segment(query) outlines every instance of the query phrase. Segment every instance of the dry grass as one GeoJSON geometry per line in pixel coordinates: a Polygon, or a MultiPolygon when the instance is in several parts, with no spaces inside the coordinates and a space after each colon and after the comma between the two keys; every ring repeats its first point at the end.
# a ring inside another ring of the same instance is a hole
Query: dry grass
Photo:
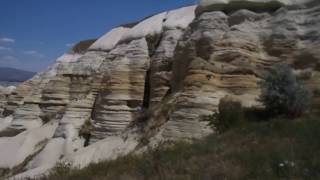
{"type": "Polygon", "coordinates": [[[170,179],[174,180],[203,179],[262,179],[320,179],[320,121],[318,118],[320,114],[318,111],[296,120],[291,120],[279,118],[263,122],[250,122],[220,135],[212,135],[202,140],[198,140],[193,143],[178,142],[174,144],[163,144],[158,148],[150,151],[142,155],[129,155],[113,161],[109,161],[93,164],[81,170],[77,169],[71,169],[62,166],[56,168],[46,180],[85,180],[89,179],[96,180],[108,179],[115,180],[135,180],[146,179],[151,180],[170,179]]]}

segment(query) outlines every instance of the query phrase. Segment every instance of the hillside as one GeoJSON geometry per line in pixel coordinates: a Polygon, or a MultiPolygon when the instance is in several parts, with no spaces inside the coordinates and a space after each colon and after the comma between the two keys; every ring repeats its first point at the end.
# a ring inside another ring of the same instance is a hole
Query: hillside
{"type": "Polygon", "coordinates": [[[83,169],[75,169],[62,165],[57,166],[50,175],[42,180],[85,180],[89,179],[110,180],[138,180],[142,179],[155,180],[163,179],[168,180],[203,179],[219,179],[238,180],[257,179],[261,180],[302,179],[313,179],[315,180],[320,178],[320,160],[319,156],[320,144],[317,142],[320,137],[320,123],[319,119],[320,111],[320,106],[316,107],[318,112],[307,114],[300,118],[294,121],[283,118],[279,118],[263,122],[249,122],[227,132],[219,135],[211,135],[201,140],[196,140],[192,143],[179,142],[163,144],[158,148],[139,155],[128,155],[113,161],[108,161],[92,164],[83,169]]]}
{"type": "MultiPolygon", "coordinates": [[[[311,136],[319,137],[314,128],[318,127],[315,112],[309,112],[300,120],[293,120],[294,116],[308,110],[306,98],[316,100],[316,96],[320,94],[320,5],[317,0],[277,0],[273,1],[243,0],[201,0],[198,5],[184,7],[155,14],[136,23],[114,27],[97,39],[80,41],[45,70],[0,96],[0,177],[27,178],[40,177],[47,174],[59,164],[67,164],[71,167],[86,168],[92,164],[106,161],[107,166],[115,173],[121,172],[108,163],[124,163],[128,165],[129,177],[135,178],[157,176],[171,170],[172,178],[176,175],[191,179],[190,173],[203,169],[208,174],[220,171],[220,164],[233,169],[229,176],[251,177],[250,168],[254,168],[250,158],[244,155],[251,154],[268,172],[256,171],[262,176],[269,172],[272,161],[259,156],[267,156],[273,153],[272,148],[283,151],[295,160],[305,163],[312,157],[302,157],[300,150],[314,151],[319,148],[312,139],[304,139],[304,133],[294,134],[296,132],[309,132],[303,128],[310,129],[311,136]],[[220,103],[229,98],[237,103],[231,114],[241,108],[258,110],[256,121],[231,130],[225,134],[219,134],[218,125],[211,127],[203,119],[221,112],[220,103]],[[283,75],[292,83],[287,83],[286,78],[277,77],[277,84],[286,83],[293,86],[280,88],[271,82],[272,95],[276,96],[270,104],[285,104],[286,108],[276,106],[268,107],[260,101],[265,90],[260,83],[268,81],[266,74],[278,75],[273,68],[281,63],[280,70],[290,69],[283,75]],[[182,156],[177,155],[177,162],[159,159],[160,167],[157,167],[157,153],[148,155],[148,149],[156,149],[169,142],[195,142],[195,145],[182,145],[186,150],[172,150],[173,155],[180,151],[182,156]],[[288,116],[279,125],[275,119],[262,123],[261,115],[270,116],[279,111],[288,116]],[[136,171],[131,169],[145,161],[152,161],[149,169],[145,166],[141,175],[135,175],[136,171]],[[129,161],[116,159],[129,154],[129,161]],[[302,145],[307,142],[306,147],[292,149],[288,148],[302,145]],[[238,152],[243,155],[228,159],[238,152]],[[180,160],[184,163],[182,169],[178,168],[180,160]],[[147,153],[146,157],[139,157],[139,153],[147,153]],[[205,149],[200,151],[196,150],[197,145],[205,149]],[[212,157],[218,164],[209,163],[212,157]],[[290,94],[286,97],[278,90],[290,94]],[[278,125],[286,128],[277,130],[278,125]],[[218,142],[210,142],[216,137],[218,142]],[[130,168],[130,158],[134,159],[130,168]],[[203,164],[208,165],[208,169],[203,168],[203,164]],[[292,111],[286,111],[289,105],[292,111]],[[244,165],[248,159],[250,165],[244,165]]],[[[316,166],[318,162],[310,162],[312,165],[306,165],[308,173],[316,166]]],[[[273,171],[265,177],[274,177],[273,171]]],[[[74,173],[85,173],[87,170],[74,173]]],[[[220,174],[212,174],[214,178],[220,174]]],[[[285,154],[282,159],[287,160],[285,154]]]]}
{"type": "Polygon", "coordinates": [[[34,72],[30,72],[22,70],[12,68],[4,67],[0,67],[0,83],[1,81],[14,82],[22,82],[27,80],[33,77],[35,74],[34,72]]]}

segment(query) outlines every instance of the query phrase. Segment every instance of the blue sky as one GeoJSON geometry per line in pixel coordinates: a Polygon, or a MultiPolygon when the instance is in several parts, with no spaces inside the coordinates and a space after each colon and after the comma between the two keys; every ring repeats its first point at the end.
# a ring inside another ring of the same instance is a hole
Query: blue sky
{"type": "Polygon", "coordinates": [[[195,0],[103,0],[0,0],[0,66],[7,67],[12,67],[32,71],[41,71],[54,62],[56,58],[63,54],[68,49],[70,45],[80,40],[95,38],[100,36],[117,25],[139,20],[149,15],[166,10],[172,9],[186,5],[193,4],[197,1],[195,0]]]}

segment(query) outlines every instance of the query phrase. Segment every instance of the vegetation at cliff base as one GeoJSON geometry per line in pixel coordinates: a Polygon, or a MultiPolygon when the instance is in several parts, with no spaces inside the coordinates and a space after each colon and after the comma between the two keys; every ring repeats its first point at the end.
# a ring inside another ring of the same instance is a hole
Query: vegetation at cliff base
{"type": "Polygon", "coordinates": [[[320,106],[315,104],[312,110],[308,113],[294,120],[289,120],[285,117],[278,117],[268,121],[260,122],[252,122],[244,123],[238,127],[233,128],[224,133],[216,135],[212,135],[202,140],[197,140],[192,143],[179,142],[172,144],[163,144],[159,148],[152,150],[140,155],[128,155],[113,161],[107,161],[96,164],[92,164],[83,169],[71,169],[63,166],[59,166],[47,177],[43,180],[135,180],[146,179],[151,180],[170,179],[174,180],[203,179],[234,179],[238,180],[255,179],[267,180],[274,179],[320,179],[320,122],[319,118],[320,112],[320,106]]]}
{"type": "Polygon", "coordinates": [[[266,108],[267,113],[272,116],[285,115],[293,118],[300,116],[307,110],[311,100],[311,94],[308,89],[304,86],[303,82],[299,80],[288,65],[284,64],[277,64],[272,66],[269,72],[265,74],[264,80],[259,83],[262,90],[262,93],[259,100],[263,103],[266,108]]]}
{"type": "Polygon", "coordinates": [[[219,133],[223,133],[231,128],[236,127],[244,123],[244,109],[239,101],[236,100],[229,96],[226,96],[220,100],[218,107],[218,112],[216,112],[208,116],[203,116],[203,121],[207,121],[209,126],[215,131],[219,133]]]}

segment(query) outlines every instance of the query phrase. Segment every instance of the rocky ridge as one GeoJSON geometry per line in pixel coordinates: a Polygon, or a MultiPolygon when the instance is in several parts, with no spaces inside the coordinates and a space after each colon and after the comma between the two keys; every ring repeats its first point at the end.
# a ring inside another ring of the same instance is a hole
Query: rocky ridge
{"type": "Polygon", "coordinates": [[[261,78],[261,74],[275,63],[284,62],[293,66],[297,72],[312,72],[308,83],[312,89],[319,78],[320,55],[317,50],[320,45],[320,7],[318,1],[278,1],[269,8],[258,8],[271,2],[239,1],[244,3],[238,9],[232,1],[202,0],[199,6],[190,6],[152,16],[131,27],[117,27],[96,40],[82,41],[61,57],[45,71],[18,86],[14,91],[0,97],[0,111],[3,107],[2,116],[0,120],[0,132],[13,132],[0,138],[0,169],[12,169],[11,174],[16,178],[31,177],[45,173],[59,162],[66,162],[76,166],[84,167],[90,163],[113,158],[132,152],[141,152],[148,146],[153,146],[162,141],[169,140],[201,138],[213,132],[201,119],[201,116],[210,114],[216,110],[220,99],[229,94],[239,100],[245,107],[262,106],[256,101],[260,91],[256,83],[261,78]],[[25,172],[17,175],[13,170],[23,163],[28,165],[24,166],[25,172]]]}

